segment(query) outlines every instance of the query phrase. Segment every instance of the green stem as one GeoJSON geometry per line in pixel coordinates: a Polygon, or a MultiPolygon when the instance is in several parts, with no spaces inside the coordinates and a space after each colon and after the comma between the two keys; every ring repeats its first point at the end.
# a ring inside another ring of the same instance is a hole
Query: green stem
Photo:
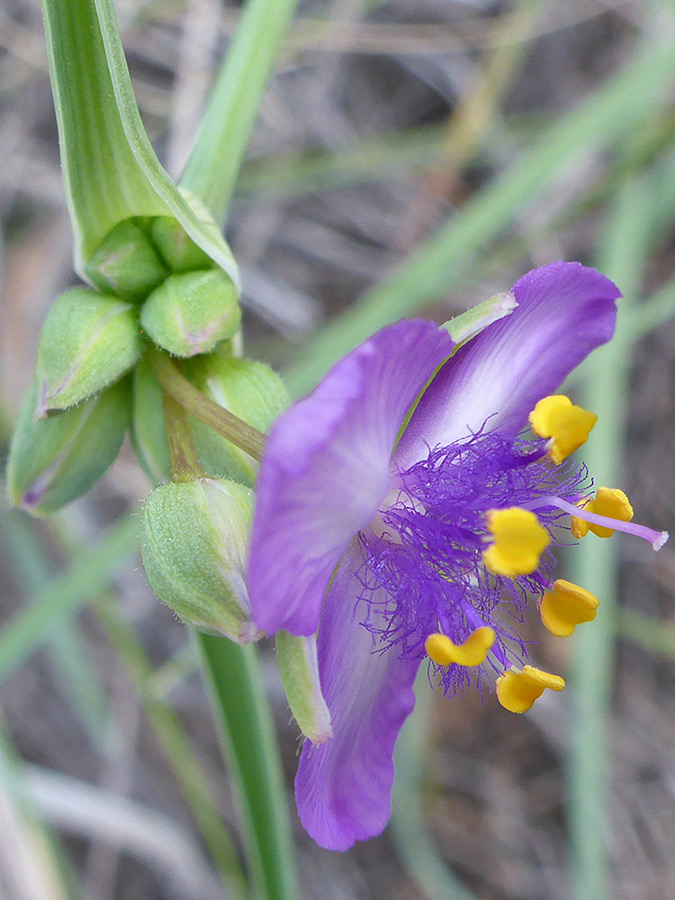
{"type": "Polygon", "coordinates": [[[190,191],[205,203],[216,220],[224,224],[237,177],[258,112],[259,105],[265,90],[283,39],[299,0],[249,0],[243,12],[240,23],[213,91],[194,147],[179,181],[180,186],[190,191]]]}
{"type": "Polygon", "coordinates": [[[238,791],[253,882],[260,900],[297,900],[300,895],[295,872],[291,835],[279,756],[275,740],[270,712],[261,686],[256,648],[252,645],[240,646],[220,637],[196,634],[206,681],[225,756],[238,791]]]}
{"type": "MultiPolygon", "coordinates": [[[[296,900],[299,896],[281,766],[270,713],[261,684],[255,646],[238,645],[224,638],[195,632],[205,681],[210,694],[214,717],[226,762],[234,783],[242,819],[242,827],[255,897],[261,900],[296,900]]],[[[173,469],[179,477],[199,476],[202,470],[197,458],[188,422],[181,404],[179,408],[184,418],[173,419],[175,408],[168,402],[167,429],[173,469]]],[[[204,398],[175,368],[164,355],[154,352],[151,359],[166,394],[180,402],[181,388],[204,398]]]]}
{"type": "MultiPolygon", "coordinates": [[[[568,764],[568,806],[573,874],[577,900],[604,900],[610,895],[607,841],[611,762],[609,723],[614,667],[618,582],[618,562],[616,538],[608,541],[589,535],[571,557],[567,576],[597,595],[601,601],[597,617],[592,626],[580,629],[575,638],[575,658],[571,676],[573,709],[568,764]]],[[[620,303],[619,323],[614,339],[590,358],[583,368],[584,382],[577,398],[581,405],[598,413],[599,421],[584,451],[584,458],[597,483],[614,487],[620,483],[631,341],[630,326],[632,301],[637,293],[648,254],[649,219],[652,193],[644,179],[625,182],[610,213],[603,251],[597,266],[619,284],[625,296],[620,303]]]]}
{"type": "Polygon", "coordinates": [[[199,460],[186,411],[168,392],[164,391],[162,396],[166,431],[172,475],[176,481],[192,480],[196,477],[204,477],[206,474],[199,460]]]}
{"type": "Polygon", "coordinates": [[[218,433],[258,461],[261,457],[265,436],[260,432],[200,392],[176,367],[166,355],[151,347],[148,352],[148,359],[164,391],[189,413],[202,421],[218,433]]]}

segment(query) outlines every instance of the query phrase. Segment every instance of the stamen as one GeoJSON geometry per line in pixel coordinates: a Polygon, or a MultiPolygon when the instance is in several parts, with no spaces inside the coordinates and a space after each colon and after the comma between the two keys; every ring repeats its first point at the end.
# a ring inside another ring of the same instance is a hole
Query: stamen
{"type": "MultiPolygon", "coordinates": [[[[554,506],[570,514],[574,520],[585,520],[593,525],[600,526],[611,531],[616,530],[647,540],[655,551],[659,551],[669,539],[669,533],[665,531],[658,532],[645,526],[590,512],[589,508],[594,501],[583,507],[577,506],[553,495],[549,495],[527,503],[527,509],[535,509],[554,506]]],[[[573,535],[578,538],[584,536],[579,527],[576,523],[573,528],[573,535]]]]}
{"type": "Polygon", "coordinates": [[[539,558],[550,542],[550,538],[546,531],[539,523],[535,514],[529,510],[518,507],[512,507],[504,509],[492,510],[488,512],[487,528],[496,540],[483,554],[483,561],[488,570],[494,574],[513,578],[534,572],[539,564],[539,558]]]}
{"type": "Polygon", "coordinates": [[[571,635],[577,625],[592,621],[595,617],[599,603],[597,598],[590,592],[570,582],[558,578],[554,583],[551,591],[546,592],[542,600],[540,608],[541,620],[547,630],[552,634],[559,637],[565,637],[571,635]]]}
{"type": "Polygon", "coordinates": [[[445,635],[441,633],[435,633],[428,636],[425,642],[425,651],[432,661],[441,666],[447,666],[454,663],[463,666],[477,666],[483,663],[496,638],[494,630],[488,626],[483,626],[473,631],[463,643],[458,645],[454,643],[445,635]]]}
{"type": "MultiPolygon", "coordinates": [[[[583,508],[586,511],[621,521],[631,521],[633,517],[633,509],[625,493],[618,489],[610,489],[606,487],[600,487],[596,494],[596,498],[585,504],[583,508]]],[[[599,537],[608,538],[613,534],[615,529],[589,523],[578,517],[573,517],[571,529],[574,537],[581,538],[590,530],[599,537]]]]}
{"type": "Polygon", "coordinates": [[[571,403],[566,395],[551,395],[540,400],[529,415],[529,421],[533,431],[540,437],[553,440],[548,451],[553,463],[558,465],[583,444],[597,421],[597,415],[571,403]]]}
{"type": "Polygon", "coordinates": [[[507,710],[518,714],[523,713],[531,708],[534,703],[543,693],[546,688],[556,691],[562,691],[566,685],[563,678],[526,664],[521,672],[510,669],[497,679],[496,686],[497,696],[500,703],[507,710]]]}

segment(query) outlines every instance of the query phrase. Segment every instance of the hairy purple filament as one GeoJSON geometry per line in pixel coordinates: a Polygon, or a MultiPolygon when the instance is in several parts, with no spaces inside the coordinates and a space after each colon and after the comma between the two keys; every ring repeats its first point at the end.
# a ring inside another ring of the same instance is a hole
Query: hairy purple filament
{"type": "Polygon", "coordinates": [[[522,623],[526,607],[551,587],[555,565],[553,554],[546,550],[536,572],[513,579],[492,575],[485,569],[482,556],[486,546],[486,517],[490,510],[514,506],[537,508],[538,519],[551,535],[552,546],[566,542],[560,529],[570,530],[559,522],[569,510],[560,508],[562,503],[577,510],[576,504],[588,498],[592,484],[585,465],[569,463],[555,468],[546,456],[547,444],[542,441],[514,440],[483,430],[449,446],[431,449],[426,459],[395,475],[398,493],[393,502],[381,511],[376,526],[359,534],[365,562],[358,573],[362,588],[359,598],[366,606],[365,626],[378,641],[377,652],[397,645],[403,657],[423,659],[426,636],[440,630],[458,645],[480,626],[491,626],[497,637],[485,664],[471,669],[454,664],[444,668],[431,663],[431,674],[438,677],[446,693],[462,693],[472,682],[483,690],[486,670],[501,671],[526,657],[525,644],[508,620],[522,623]]]}

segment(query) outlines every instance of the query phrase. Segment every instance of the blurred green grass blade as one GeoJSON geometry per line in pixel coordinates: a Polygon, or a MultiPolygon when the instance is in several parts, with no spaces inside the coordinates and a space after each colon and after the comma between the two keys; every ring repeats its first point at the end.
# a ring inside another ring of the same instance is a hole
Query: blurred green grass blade
{"type": "MultiPolygon", "coordinates": [[[[76,712],[95,743],[105,742],[108,732],[108,716],[106,696],[98,674],[92,665],[91,658],[82,636],[75,625],[59,625],[54,628],[50,651],[58,676],[76,712]]],[[[2,541],[5,547],[7,561],[27,595],[35,596],[52,581],[53,570],[41,545],[34,522],[20,512],[0,510],[0,523],[2,527],[2,541]]]]}
{"type": "Polygon", "coordinates": [[[332,362],[382,326],[416,310],[424,303],[440,296],[462,280],[463,273],[476,253],[483,250],[548,188],[552,187],[583,155],[608,146],[631,131],[648,116],[671,81],[675,60],[675,45],[671,42],[665,46],[653,45],[640,51],[632,62],[575,109],[563,116],[525,153],[483,189],[434,236],[415,251],[407,261],[338,320],[333,321],[307,344],[287,374],[287,382],[296,397],[311,388],[332,362]]]}
{"type": "Polygon", "coordinates": [[[219,223],[224,223],[239,171],[258,112],[259,107],[283,40],[299,0],[248,0],[211,96],[193,149],[179,181],[180,185],[201,199],[219,223]]]}
{"type": "MultiPolygon", "coordinates": [[[[245,162],[237,181],[234,203],[247,203],[259,199],[280,200],[305,194],[413,175],[419,170],[424,171],[444,156],[446,126],[435,124],[411,128],[397,132],[388,132],[355,140],[338,149],[328,151],[322,148],[311,149],[298,153],[287,153],[267,156],[245,162]]],[[[538,116],[536,127],[531,116],[517,116],[505,122],[492,123],[482,136],[480,144],[470,158],[473,164],[487,164],[494,160],[494,148],[498,146],[500,158],[505,152],[518,153],[542,127],[542,117],[538,116]]]]}
{"type": "MultiPolygon", "coordinates": [[[[35,875],[32,885],[28,878],[21,881],[26,891],[20,895],[24,898],[30,884],[34,900],[83,900],[83,894],[74,869],[59,840],[57,834],[41,821],[26,798],[20,768],[20,761],[0,718],[0,806],[3,814],[2,821],[3,832],[11,835],[13,839],[12,851],[17,868],[27,864],[35,875]]],[[[2,878],[2,888],[8,887],[2,878]]]]}
{"type": "Polygon", "coordinates": [[[252,644],[239,646],[224,638],[194,633],[200,650],[204,673],[224,753],[237,793],[252,880],[259,900],[298,900],[300,894],[296,879],[291,832],[278,749],[276,744],[270,711],[261,686],[256,646],[252,644]]]}
{"type": "Polygon", "coordinates": [[[111,597],[104,595],[96,603],[95,608],[111,646],[115,649],[131,681],[139,693],[147,717],[162,747],[174,775],[188,803],[229,896],[238,900],[248,896],[246,881],[230,836],[212,800],[207,778],[175,712],[166,701],[157,699],[154,689],[154,669],[145,651],[111,597]]]}
{"type": "MultiPolygon", "coordinates": [[[[615,539],[603,541],[590,533],[570,555],[566,577],[598,596],[600,603],[596,621],[575,633],[575,653],[571,674],[571,724],[567,782],[572,871],[576,900],[607,900],[611,895],[607,846],[611,760],[609,723],[614,671],[616,602],[618,591],[618,546],[615,539]]],[[[617,283],[625,296],[619,304],[619,322],[614,340],[594,353],[584,364],[581,385],[576,398],[581,405],[598,413],[598,422],[584,448],[584,460],[597,484],[615,487],[621,484],[630,355],[632,342],[630,310],[639,291],[649,253],[652,186],[646,177],[626,181],[609,212],[604,239],[597,261],[598,268],[617,283]]]]}
{"type": "Polygon", "coordinates": [[[416,128],[400,133],[384,134],[365,139],[332,153],[321,150],[300,154],[289,154],[252,161],[245,164],[236,186],[235,201],[263,198],[267,201],[294,197],[304,193],[327,190],[377,180],[388,179],[423,168],[436,161],[443,146],[444,126],[433,125],[416,128]]]}
{"type": "Polygon", "coordinates": [[[442,860],[432,844],[425,825],[421,801],[421,785],[423,777],[424,750],[428,744],[428,736],[431,730],[430,715],[431,694],[424,665],[417,678],[416,689],[417,700],[414,712],[405,723],[396,746],[395,757],[396,774],[393,793],[393,806],[390,832],[400,859],[411,877],[428,900],[473,900],[473,896],[442,860]]]}
{"type": "Polygon", "coordinates": [[[617,630],[619,635],[653,653],[661,655],[671,660],[675,660],[675,625],[671,622],[664,622],[630,609],[620,609],[618,613],[617,630]]]}
{"type": "Polygon", "coordinates": [[[631,332],[635,340],[642,338],[662,326],[675,317],[675,277],[660,288],[645,301],[632,310],[631,321],[631,332]]]}
{"type": "Polygon", "coordinates": [[[84,605],[107,587],[112,579],[128,561],[138,547],[139,524],[137,518],[124,518],[112,527],[94,548],[83,550],[74,560],[69,571],[52,579],[50,584],[38,592],[31,604],[17,614],[0,632],[0,684],[28,657],[52,637],[54,629],[69,619],[84,605]]]}

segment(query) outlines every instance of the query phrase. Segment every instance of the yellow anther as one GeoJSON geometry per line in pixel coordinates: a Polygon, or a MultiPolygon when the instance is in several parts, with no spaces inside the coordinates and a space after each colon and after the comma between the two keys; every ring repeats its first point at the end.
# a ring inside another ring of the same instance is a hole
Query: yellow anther
{"type": "Polygon", "coordinates": [[[540,400],[528,417],[534,433],[543,438],[552,439],[549,455],[557,466],[586,441],[597,420],[597,415],[573,404],[566,395],[551,395],[540,400]]]}
{"type": "Polygon", "coordinates": [[[494,542],[483,554],[483,561],[490,572],[512,578],[531,573],[537,568],[541,554],[550,542],[550,538],[545,530],[539,523],[534,512],[517,507],[505,508],[488,512],[487,528],[494,537],[494,542]]]}
{"type": "MultiPolygon", "coordinates": [[[[627,522],[633,520],[633,509],[625,493],[619,489],[612,489],[605,487],[599,487],[595,498],[584,505],[583,510],[594,514],[627,522]]],[[[613,534],[615,529],[587,522],[581,518],[572,517],[571,530],[574,537],[578,539],[583,537],[590,530],[599,537],[608,538],[613,534]]]]}
{"type": "Polygon", "coordinates": [[[564,680],[559,676],[544,671],[527,664],[520,673],[511,669],[497,679],[496,686],[497,696],[500,703],[504,708],[511,712],[520,714],[530,709],[534,703],[542,694],[546,688],[556,691],[562,691],[565,686],[564,680]]]}
{"type": "Polygon", "coordinates": [[[546,629],[552,634],[559,637],[565,637],[571,635],[577,625],[591,621],[595,618],[599,600],[590,592],[572,583],[562,579],[558,579],[554,582],[552,590],[545,593],[540,606],[541,620],[546,629]]]}
{"type": "Polygon", "coordinates": [[[435,633],[428,636],[425,642],[425,649],[428,656],[438,665],[447,666],[453,663],[463,666],[476,666],[483,663],[496,638],[494,630],[488,626],[483,626],[473,631],[462,644],[456,645],[445,635],[441,633],[435,633]]]}

